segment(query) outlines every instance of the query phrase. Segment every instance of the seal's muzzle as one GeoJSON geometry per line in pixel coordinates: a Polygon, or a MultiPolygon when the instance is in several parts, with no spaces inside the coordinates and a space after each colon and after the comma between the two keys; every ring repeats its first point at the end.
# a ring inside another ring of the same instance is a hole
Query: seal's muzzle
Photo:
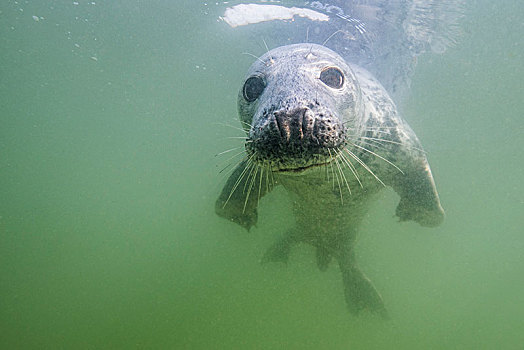
{"type": "Polygon", "coordinates": [[[326,157],[331,157],[330,150],[339,148],[344,142],[344,126],[336,116],[316,105],[315,108],[305,107],[300,107],[292,109],[281,109],[264,113],[265,117],[259,119],[259,123],[252,128],[250,134],[251,142],[247,143],[248,152],[256,154],[256,160],[260,162],[279,163],[286,167],[303,166],[307,163],[324,163],[326,157]]]}

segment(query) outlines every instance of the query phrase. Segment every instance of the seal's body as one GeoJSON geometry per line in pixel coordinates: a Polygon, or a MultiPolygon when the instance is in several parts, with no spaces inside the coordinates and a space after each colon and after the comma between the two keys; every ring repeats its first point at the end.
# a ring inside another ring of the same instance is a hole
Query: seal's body
{"type": "Polygon", "coordinates": [[[334,258],[340,267],[344,283],[346,301],[351,312],[356,313],[365,308],[386,316],[382,299],[369,280],[359,269],[355,261],[354,248],[359,225],[370,203],[381,189],[390,185],[401,197],[396,212],[401,221],[413,220],[424,226],[436,226],[442,222],[444,215],[426,157],[415,134],[399,115],[393,102],[379,82],[367,71],[357,66],[350,66],[338,54],[323,46],[312,44],[296,44],[273,49],[252,64],[239,95],[239,116],[246,133],[246,157],[232,173],[216,203],[216,212],[248,229],[256,223],[258,201],[276,185],[283,185],[293,198],[296,228],[287,233],[266,252],[262,261],[287,261],[291,246],[298,242],[304,242],[317,247],[317,264],[323,271],[334,258]]]}

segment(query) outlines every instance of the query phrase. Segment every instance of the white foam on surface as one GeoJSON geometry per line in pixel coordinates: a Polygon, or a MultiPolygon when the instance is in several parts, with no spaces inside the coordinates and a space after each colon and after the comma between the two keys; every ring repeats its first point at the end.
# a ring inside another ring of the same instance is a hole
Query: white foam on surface
{"type": "Polygon", "coordinates": [[[234,28],[235,27],[262,22],[276,20],[292,20],[294,16],[297,16],[316,21],[329,21],[329,16],[319,12],[309,9],[294,7],[289,8],[284,6],[274,5],[246,4],[241,4],[226,9],[222,18],[227,24],[234,28]]]}

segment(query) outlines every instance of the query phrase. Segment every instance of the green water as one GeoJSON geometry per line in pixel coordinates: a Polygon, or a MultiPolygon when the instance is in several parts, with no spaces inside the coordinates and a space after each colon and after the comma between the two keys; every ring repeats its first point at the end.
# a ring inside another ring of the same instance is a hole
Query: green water
{"type": "Polygon", "coordinates": [[[447,216],[443,226],[431,230],[412,223],[397,223],[393,216],[398,197],[388,190],[365,219],[358,248],[358,260],[381,292],[392,317],[387,323],[368,316],[354,318],[346,311],[339,273],[335,265],[322,274],[316,267],[313,249],[303,246],[294,250],[288,266],[261,265],[257,262],[271,241],[292,224],[290,205],[281,189],[261,201],[259,225],[249,233],[215,216],[213,206],[222,180],[218,172],[223,158],[214,158],[217,152],[239,144],[227,136],[240,136],[238,131],[215,123],[236,125],[236,95],[244,73],[253,59],[241,52],[264,53],[263,43],[233,31],[216,20],[215,8],[192,1],[42,1],[2,0],[0,12],[0,349],[272,349],[524,349],[524,195],[523,120],[524,5],[518,1],[470,1],[460,43],[442,56],[421,56],[404,115],[425,145],[447,216]]]}

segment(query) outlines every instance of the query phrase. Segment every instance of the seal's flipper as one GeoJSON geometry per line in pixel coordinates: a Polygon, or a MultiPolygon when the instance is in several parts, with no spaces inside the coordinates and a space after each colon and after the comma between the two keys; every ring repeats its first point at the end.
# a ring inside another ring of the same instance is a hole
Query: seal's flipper
{"type": "Polygon", "coordinates": [[[317,247],[316,251],[317,265],[320,271],[326,271],[329,266],[330,261],[331,263],[332,256],[327,249],[326,249],[322,247],[317,247]]]}
{"type": "Polygon", "coordinates": [[[381,296],[372,283],[351,259],[343,257],[339,259],[339,264],[343,280],[345,298],[348,308],[351,313],[356,315],[363,310],[368,310],[386,319],[388,318],[387,310],[386,310],[381,296]]]}
{"type": "Polygon", "coordinates": [[[281,262],[287,264],[288,261],[292,243],[293,243],[289,237],[285,237],[280,239],[268,248],[261,260],[261,263],[276,262],[281,262]]]}
{"type": "Polygon", "coordinates": [[[418,159],[411,168],[406,170],[403,176],[399,176],[393,186],[395,190],[401,197],[400,201],[396,209],[396,215],[403,221],[413,220],[423,226],[432,227],[440,225],[444,218],[444,211],[441,205],[432,174],[428,163],[425,157],[418,159]]]}
{"type": "Polygon", "coordinates": [[[220,195],[215,204],[215,212],[220,216],[230,220],[240,225],[248,230],[257,223],[257,208],[260,197],[261,198],[271,190],[274,185],[272,181],[272,175],[267,173],[256,164],[250,163],[243,161],[233,172],[227,181],[220,195]]]}

